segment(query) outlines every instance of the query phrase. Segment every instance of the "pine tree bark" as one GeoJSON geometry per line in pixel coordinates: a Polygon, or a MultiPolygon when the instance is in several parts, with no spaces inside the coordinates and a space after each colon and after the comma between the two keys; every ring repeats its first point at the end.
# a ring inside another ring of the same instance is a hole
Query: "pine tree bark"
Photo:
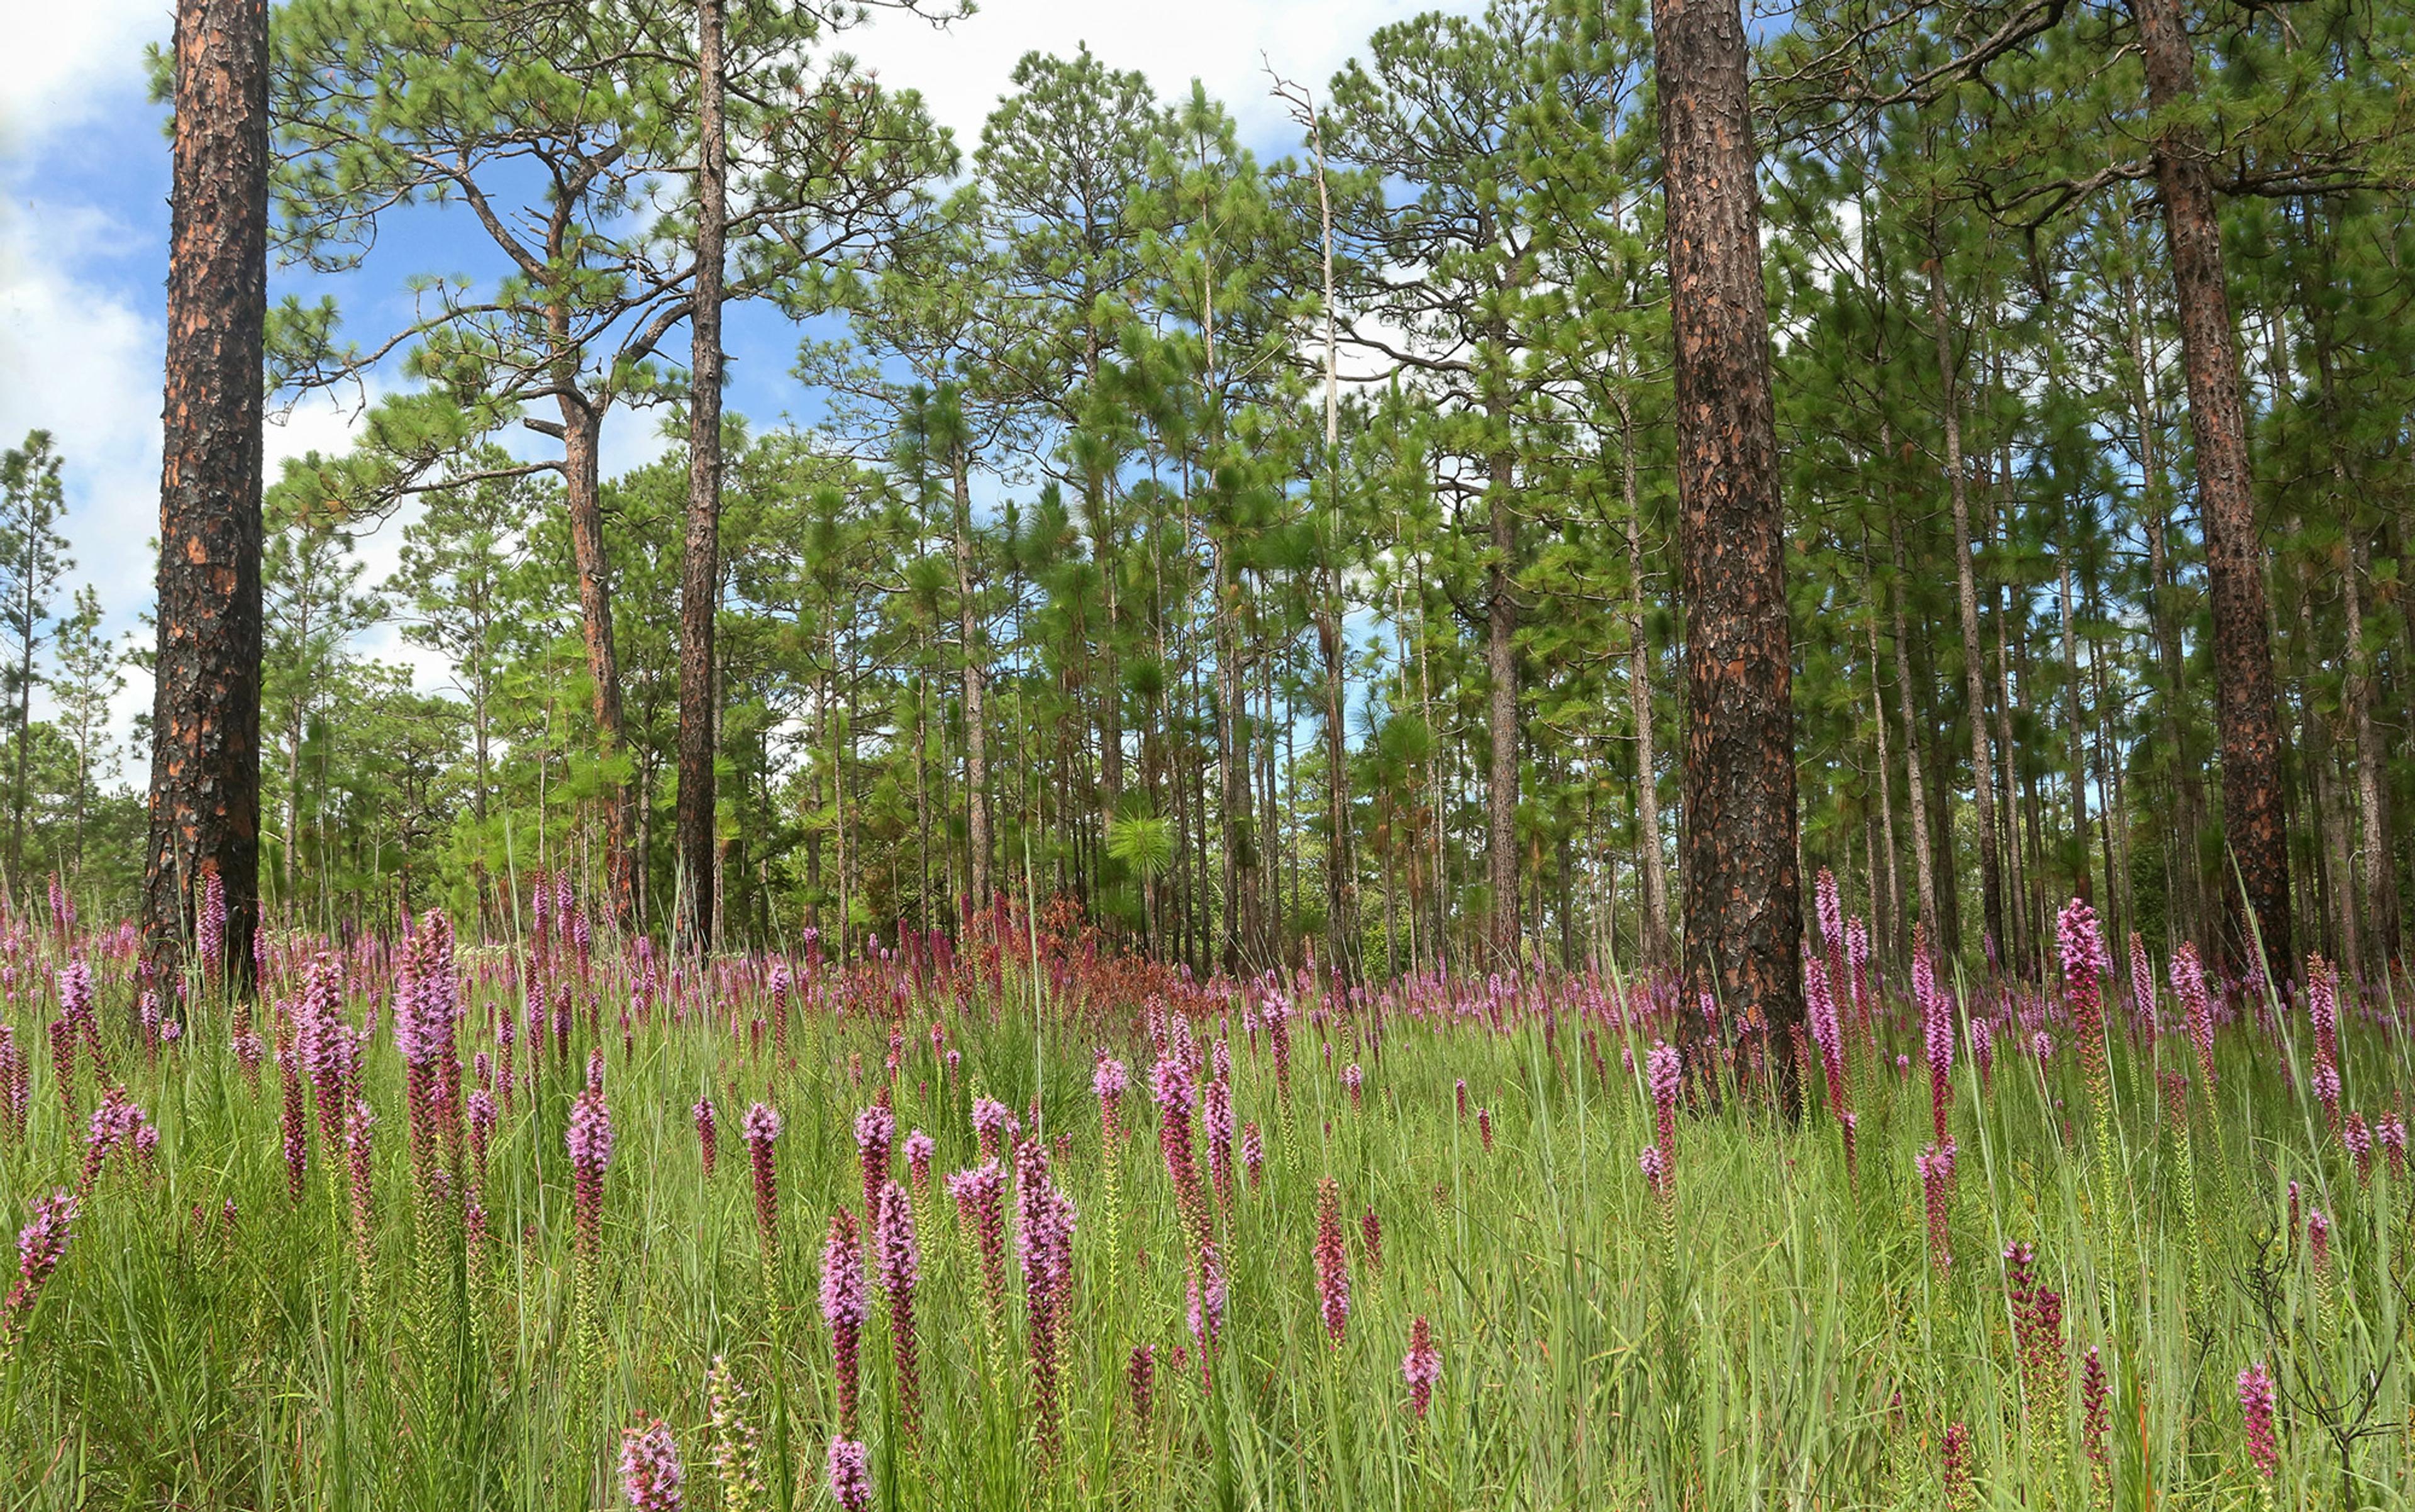
{"type": "Polygon", "coordinates": [[[1892,599],[1894,651],[1898,684],[1898,701],[1904,738],[1912,826],[1914,837],[1915,877],[1921,919],[1931,940],[1942,940],[1937,885],[1931,848],[1931,828],[1921,754],[1916,706],[1905,617],[1906,580],[1899,521],[1892,510],[1889,515],[1890,544],[1895,578],[1892,599]]]}
{"type": "Polygon", "coordinates": [[[266,264],[269,49],[266,0],[178,0],[174,47],[174,126],[152,759],[142,917],[144,958],[164,996],[182,967],[207,877],[217,876],[225,896],[224,972],[230,990],[248,994],[254,985],[253,940],[257,925],[261,661],[262,654],[262,413],[266,264]]]}
{"type": "Polygon", "coordinates": [[[1949,314],[1942,283],[1942,249],[1930,267],[1928,299],[1933,326],[1953,523],[1959,619],[1972,749],[1974,831],[1981,862],[1982,907],[1987,950],[1991,959],[2006,944],[2002,865],[1997,842],[1995,789],[1988,736],[1984,652],[1979,631],[1968,481],[1959,418],[1959,401],[1949,314]]]}
{"type": "MultiPolygon", "coordinates": [[[[1512,492],[1514,456],[1506,450],[1492,455],[1488,490],[1490,560],[1485,651],[1489,691],[1489,753],[1487,856],[1491,899],[1490,946],[1497,965],[1513,965],[1519,957],[1519,876],[1516,818],[1519,796],[1519,690],[1514,638],[1518,622],[1514,593],[1516,519],[1512,492]]],[[[1493,408],[1494,424],[1508,424],[1506,401],[1493,408]]]]}
{"type": "Polygon", "coordinates": [[[958,629],[966,743],[967,840],[968,851],[968,901],[973,909],[988,908],[993,901],[991,822],[988,791],[985,704],[986,668],[973,581],[970,508],[968,470],[961,446],[952,452],[953,555],[958,601],[958,629]]]}
{"type": "Polygon", "coordinates": [[[681,875],[674,933],[689,950],[702,953],[713,944],[712,895],[716,873],[715,632],[720,595],[719,531],[724,463],[721,441],[723,355],[721,345],[727,207],[727,144],[724,116],[724,0],[698,0],[698,60],[696,271],[690,304],[692,343],[689,419],[689,483],[681,598],[674,851],[681,875]]]}
{"type": "Polygon", "coordinates": [[[2366,941],[2373,958],[2366,963],[2368,971],[2395,961],[2400,950],[2400,925],[2385,756],[2373,712],[2377,697],[2372,659],[2364,647],[2362,577],[2368,568],[2368,552],[2362,533],[2351,525],[2342,596],[2348,654],[2347,684],[2356,749],[2357,798],[2362,834],[2362,884],[2367,913],[2366,941]]]}
{"type": "Polygon", "coordinates": [[[2286,980],[2293,959],[2287,817],[2283,802],[2276,686],[2242,406],[2242,382],[2212,186],[2195,132],[2180,117],[2197,93],[2194,53],[2177,0],[2130,0],[2139,37],[2149,106],[2167,120],[2152,147],[2175,288],[2194,437],[2217,678],[2217,713],[2222,747],[2224,828],[2230,852],[2224,889],[2229,920],[2227,955],[2242,965],[2259,939],[2269,980],[2286,980]]]}
{"type": "MultiPolygon", "coordinates": [[[[581,641],[592,688],[592,708],[601,752],[607,759],[619,760],[626,755],[623,698],[614,635],[610,565],[606,552],[600,496],[600,414],[582,395],[567,388],[558,397],[563,450],[564,501],[579,601],[581,641]]],[[[608,901],[616,924],[624,930],[637,928],[639,915],[634,851],[638,820],[635,784],[622,777],[607,795],[605,878],[608,901]]]]}
{"type": "Polygon", "coordinates": [[[1669,902],[1657,785],[1657,757],[1650,675],[1651,654],[1645,625],[1638,463],[1631,412],[1622,403],[1622,490],[1626,512],[1625,531],[1629,572],[1629,642],[1628,694],[1635,738],[1636,786],[1643,900],[1642,959],[1647,969],[1666,965],[1669,953],[1669,902]]]}
{"type": "Polygon", "coordinates": [[[2059,564],[2060,629],[2064,678],[2064,697],[2076,897],[2093,902],[2083,723],[2071,568],[2067,554],[2059,564]]]}
{"type": "Polygon", "coordinates": [[[1655,0],[1652,10],[1659,88],[1672,306],[1688,709],[1684,857],[1687,916],[1680,1039],[1700,1093],[1714,1096],[1715,1029],[1702,1004],[1715,999],[1724,1022],[1761,1029],[1762,1056],[1783,1108],[1798,1113],[1801,1100],[1788,1037],[1803,1023],[1802,928],[1792,737],[1791,625],[1783,582],[1784,522],[1779,491],[1767,315],[1758,235],[1758,188],[1748,89],[1748,43],[1734,0],[1655,0]]]}

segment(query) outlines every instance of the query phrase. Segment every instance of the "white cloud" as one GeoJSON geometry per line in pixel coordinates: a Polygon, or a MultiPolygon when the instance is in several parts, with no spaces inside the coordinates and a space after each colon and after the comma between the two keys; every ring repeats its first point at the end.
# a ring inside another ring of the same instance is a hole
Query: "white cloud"
{"type": "Polygon", "coordinates": [[[9,23],[10,57],[0,76],[0,153],[27,151],[45,138],[139,98],[145,84],[143,44],[168,41],[172,34],[172,7],[164,0],[75,0],[63,4],[31,1],[13,7],[9,23]]]}
{"type": "Polygon", "coordinates": [[[846,33],[839,41],[890,85],[920,89],[938,121],[953,128],[966,151],[977,145],[982,123],[1007,89],[1014,63],[1028,51],[1071,55],[1084,40],[1106,67],[1146,73],[1162,99],[1180,99],[1195,77],[1233,112],[1247,141],[1289,144],[1298,136],[1280,103],[1269,98],[1266,67],[1312,88],[1321,102],[1330,75],[1381,25],[1431,9],[1475,10],[1469,0],[1334,0],[1316,6],[1276,0],[1220,0],[1212,5],[1131,4],[1128,0],[982,0],[976,14],[942,31],[906,16],[876,11],[873,24],[846,33]]]}

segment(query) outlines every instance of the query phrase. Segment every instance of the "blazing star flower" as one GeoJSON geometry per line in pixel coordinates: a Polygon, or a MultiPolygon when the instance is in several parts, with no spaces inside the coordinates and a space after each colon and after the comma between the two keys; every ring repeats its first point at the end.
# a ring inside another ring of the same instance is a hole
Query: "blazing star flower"
{"type": "Polygon", "coordinates": [[[902,1146],[915,1193],[927,1194],[930,1186],[933,1161],[936,1152],[936,1143],[928,1133],[918,1129],[909,1132],[902,1146]]]}
{"type": "Polygon", "coordinates": [[[868,1512],[873,1501],[873,1490],[869,1472],[868,1451],[863,1444],[842,1435],[832,1438],[826,1460],[826,1478],[828,1489],[842,1512],[868,1512]]]}
{"type": "Polygon", "coordinates": [[[982,1153],[985,1159],[998,1160],[1004,1156],[1006,1146],[1013,1141],[1019,1131],[1014,1115],[1001,1103],[990,1098],[975,1098],[972,1107],[972,1119],[982,1153]]]}
{"type": "Polygon", "coordinates": [[[18,1234],[19,1275],[0,1308],[0,1360],[5,1360],[22,1337],[39,1295],[63,1260],[73,1235],[80,1205],[79,1197],[63,1189],[33,1203],[31,1220],[18,1234]]]}
{"type": "Polygon", "coordinates": [[[1971,1432],[1966,1423],[1957,1421],[1949,1425],[1942,1439],[1942,1470],[1946,1505],[1956,1512],[1964,1512],[1976,1504],[1976,1487],[1971,1432]]]}
{"type": "Polygon", "coordinates": [[[1662,1149],[1669,1175],[1672,1175],[1675,1148],[1675,1111],[1682,1082],[1682,1062],[1676,1048],[1656,1040],[1646,1058],[1647,1078],[1656,1111],[1658,1143],[1662,1149]]]}
{"type": "Polygon", "coordinates": [[[1155,1377],[1155,1361],[1153,1346],[1139,1343],[1132,1348],[1125,1370],[1137,1430],[1145,1436],[1148,1431],[1153,1403],[1155,1377]]]}
{"type": "Polygon", "coordinates": [[[2249,1458],[2258,1475],[2270,1481],[2279,1469],[2279,1452],[2274,1425],[2274,1387],[2265,1366],[2259,1360],[2242,1370],[2236,1381],[2249,1458]]]}
{"type": "Polygon", "coordinates": [[[1933,1265],[1941,1271],[1950,1268],[1951,1259],[1948,1223],[1956,1151],[1954,1142],[1949,1139],[1928,1145],[1915,1160],[1923,1182],[1930,1254],[1933,1265]]]}
{"type": "Polygon", "coordinates": [[[2212,1057],[2214,1027],[2211,996],[2206,985],[2201,963],[2193,943],[2182,942],[2174,951],[2168,970],[2170,983],[2184,1010],[2187,1032],[2197,1053],[2202,1082],[2210,1096],[2216,1084],[2212,1057]]]}
{"type": "Polygon", "coordinates": [[[1410,1344],[1402,1362],[1402,1375],[1411,1391],[1411,1404],[1414,1416],[1420,1421],[1426,1416],[1433,1389],[1441,1376],[1441,1357],[1432,1339],[1429,1319],[1421,1313],[1413,1322],[1410,1344]]]}
{"type": "Polygon", "coordinates": [[[920,1432],[919,1367],[915,1331],[914,1298],[921,1272],[911,1201],[904,1188],[892,1179],[884,1183],[878,1197],[874,1236],[880,1285],[889,1304],[900,1421],[909,1438],[920,1432]]]}
{"type": "Polygon", "coordinates": [[[751,1105],[742,1123],[742,1134],[747,1146],[755,1189],[758,1237],[768,1255],[776,1255],[778,1225],[778,1190],[772,1145],[782,1131],[782,1121],[778,1112],[759,1100],[751,1105]]]}
{"type": "Polygon", "coordinates": [[[820,1292],[821,1311],[832,1333],[834,1363],[839,1390],[842,1431],[850,1434],[857,1432],[860,1371],[859,1340],[870,1310],[862,1275],[858,1227],[850,1211],[843,1206],[832,1214],[824,1246],[820,1292]]]}
{"type": "Polygon", "coordinates": [[[952,1174],[947,1179],[948,1189],[956,1205],[960,1222],[973,1234],[980,1261],[984,1298],[994,1318],[1003,1313],[1006,1285],[1003,1201],[1005,1182],[1003,1169],[994,1158],[974,1168],[952,1174]]]}
{"type": "Polygon", "coordinates": [[[1111,1135],[1118,1130],[1120,1104],[1129,1085],[1129,1074],[1123,1061],[1102,1055],[1094,1069],[1093,1089],[1101,1103],[1102,1123],[1111,1135]]]}
{"type": "Polygon", "coordinates": [[[709,1178],[713,1175],[717,1161],[717,1127],[716,1111],[711,1098],[707,1096],[698,1100],[691,1109],[698,1138],[703,1174],[709,1178]]]}
{"type": "Polygon", "coordinates": [[[671,1430],[660,1418],[650,1418],[642,1428],[624,1430],[620,1467],[628,1504],[634,1512],[680,1512],[683,1505],[683,1470],[671,1430]]]}
{"type": "Polygon", "coordinates": [[[885,1101],[877,1101],[858,1113],[853,1129],[858,1145],[865,1214],[872,1214],[877,1207],[879,1191],[890,1176],[895,1125],[894,1115],[885,1101]]]}
{"type": "Polygon", "coordinates": [[[1322,1316],[1330,1344],[1338,1350],[1343,1342],[1350,1300],[1346,1248],[1340,1210],[1340,1192],[1337,1178],[1327,1176],[1320,1179],[1317,1194],[1317,1234],[1313,1252],[1322,1316]]]}

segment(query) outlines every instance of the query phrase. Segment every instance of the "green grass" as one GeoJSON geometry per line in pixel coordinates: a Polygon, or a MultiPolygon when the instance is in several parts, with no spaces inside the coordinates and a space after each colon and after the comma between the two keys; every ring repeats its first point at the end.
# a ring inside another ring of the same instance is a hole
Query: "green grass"
{"type": "MultiPolygon", "coordinates": [[[[1289,1148],[1265,1042],[1233,1035],[1235,1115],[1266,1130],[1265,1179],[1217,1210],[1231,1303],[1208,1385],[1169,1357],[1186,1344],[1186,1250],[1158,1146],[1137,1005],[1033,1008],[1023,978],[908,1007],[897,1125],[934,1135],[940,1175],[977,1160],[967,1107],[976,1086],[1025,1113],[1042,1078],[1046,1135],[1072,1139],[1054,1174],[1079,1208],[1062,1453],[1051,1463],[1034,1449],[1018,1277],[995,1355],[969,1249],[939,1181],[919,1205],[924,1432],[915,1445],[895,1430],[886,1312],[866,1325],[864,1420],[878,1507],[1846,1507],[1943,1505],[1940,1441],[1950,1423],[1970,1427],[1978,1506],[2252,1507],[2264,1504],[2242,1445],[2236,1372],[2266,1357],[2286,1389],[2275,1505],[2402,1505],[2414,1477],[2403,1329],[2407,1192],[2378,1158],[2368,1186],[2303,1098],[2305,1040],[2242,1024],[2222,1031],[2218,1100],[2190,1090],[2198,1240],[2152,1073],[2190,1068],[2184,1040],[2151,1054],[2116,1034],[2109,1190],[2092,1165],[2092,1111],[2068,1040],[2045,1073],[2005,1035],[1990,1088],[1957,1061],[1951,1268],[1932,1265],[1913,1155],[1928,1139],[1928,1090],[1909,1029],[1853,1040],[1859,1180],[1849,1181],[1836,1124],[1819,1106],[1790,1128],[1746,1094],[1680,1123],[1674,1199],[1665,1215],[1637,1172],[1652,1110],[1634,1073],[1654,1030],[1597,1021],[1598,1072],[1574,1020],[1525,1015],[1508,1031],[1404,1015],[1296,1021],[1289,1148]],[[2070,1381],[2024,1399],[1999,1252],[2020,1239],[2065,1301],[2070,1381]],[[1316,1180],[1339,1178],[1353,1257],[1346,1340],[1328,1345],[1312,1265],[1316,1180]],[[1120,1253],[1108,1251],[1093,1056],[1102,1047],[1129,1062],[1120,1253]],[[2280,1235],[2288,1182],[2332,1217],[2335,1274],[2324,1310],[2304,1246],[2280,1235]],[[2083,1457],[2078,1356],[2093,1344],[2111,1377],[2108,1480],[2083,1457]],[[1430,1316],[1445,1365],[1430,1417],[1413,1421],[1400,1362],[1417,1315],[1430,1316]],[[1157,1412],[1144,1431],[1125,1389],[1134,1345],[1157,1349],[1157,1412]],[[1383,1268],[1370,1268],[1356,1219],[1371,1204],[1382,1221],[1383,1268]],[[947,1080],[926,1037],[936,1017],[965,1061],[947,1080]],[[1366,1109],[1352,1112],[1338,1070],[1366,1067],[1366,1109]],[[1473,1105],[1492,1111],[1495,1147],[1481,1147],[1473,1105]]],[[[607,1182],[600,1348],[585,1358],[574,1330],[566,1116],[592,1039],[584,1027],[497,1130],[486,1189],[492,1267],[476,1274],[441,1224],[421,1282],[398,1058],[385,1028],[368,1051],[367,1098],[377,1108],[374,1256],[355,1264],[341,1178],[314,1142],[303,1202],[288,1200],[273,1065],[255,1093],[217,1033],[158,1054],[112,1040],[112,1073],[163,1130],[154,1175],[112,1159],[0,1380],[0,1507],[595,1508],[623,1505],[616,1467],[621,1430],[659,1414],[678,1433],[693,1507],[718,1507],[703,1383],[717,1354],[750,1389],[774,1505],[829,1506],[822,1459],[836,1415],[829,1337],[815,1300],[822,1235],[832,1207],[862,1203],[851,1120],[879,1080],[887,1022],[801,1015],[783,1067],[717,1016],[640,1025],[628,1055],[610,1021],[630,994],[618,971],[597,974],[616,1152],[607,1182]],[[739,1118],[757,1097],[779,1107],[782,1270],[766,1296],[739,1118]],[[687,1110],[707,1090],[720,1108],[722,1160],[708,1181],[687,1110]]],[[[92,1084],[65,1113],[43,1048],[52,995],[21,990],[8,1015],[35,1065],[30,1137],[0,1150],[12,1228],[34,1197],[76,1179],[92,1084]]],[[[2344,1025],[2348,1105],[2378,1114],[2409,1085],[2404,1037],[2357,1019],[2344,1025]]],[[[124,1015],[127,967],[102,970],[103,1022],[124,1015]]],[[[462,1052],[492,1048],[481,985],[462,1052]]]]}

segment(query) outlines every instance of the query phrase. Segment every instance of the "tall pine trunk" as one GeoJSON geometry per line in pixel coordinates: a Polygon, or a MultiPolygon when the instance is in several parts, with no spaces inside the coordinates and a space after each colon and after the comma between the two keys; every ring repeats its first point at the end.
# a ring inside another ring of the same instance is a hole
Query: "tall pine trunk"
{"type": "Polygon", "coordinates": [[[987,908],[993,902],[991,820],[988,791],[985,703],[986,664],[974,593],[970,507],[967,464],[960,445],[952,457],[953,503],[952,546],[958,597],[958,628],[965,728],[967,828],[968,895],[973,909],[987,908]]]}
{"type": "Polygon", "coordinates": [[[680,876],[674,933],[691,951],[703,951],[712,944],[717,853],[715,840],[715,633],[720,584],[719,531],[724,465],[721,439],[723,356],[721,346],[727,204],[727,145],[724,114],[724,0],[698,0],[698,73],[696,267],[690,311],[692,339],[689,421],[689,485],[681,597],[674,850],[680,876]]]}
{"type": "Polygon", "coordinates": [[[142,920],[144,955],[163,991],[180,969],[207,876],[218,876],[225,900],[224,968],[232,991],[251,991],[258,894],[260,681],[262,652],[262,493],[268,149],[268,24],[265,0],[179,0],[174,38],[174,125],[152,757],[142,920]]]}
{"type": "Polygon", "coordinates": [[[1784,521],[1779,492],[1767,316],[1758,234],[1758,190],[1748,88],[1748,41],[1734,0],[1654,0],[1653,10],[1666,186],[1688,701],[1684,857],[1687,917],[1680,1037],[1701,1090],[1711,1093],[1716,1037],[1703,1000],[1715,999],[1726,1023],[1762,1025],[1764,1062],[1787,1110],[1801,1106],[1788,1036],[1803,1024],[1802,928],[1792,737],[1791,628],[1783,584],[1784,521]]]}
{"type": "Polygon", "coordinates": [[[2224,891],[2229,905],[2228,955],[2243,963],[2253,937],[2260,939],[2269,976],[2287,977],[2293,960],[2288,831],[2282,788],[2277,698],[2259,539],[2255,516],[2239,362],[2212,191],[2195,130],[2182,118],[2197,95],[2194,55],[2177,0],[2130,0],[2139,35],[2149,106],[2168,122],[2152,146],[2174,281],[2194,437],[2212,617],[2222,759],[2224,826],[2229,850],[2224,891]]]}
{"type": "MultiPolygon", "coordinates": [[[[609,561],[606,553],[600,497],[600,412],[573,387],[565,386],[558,397],[563,449],[564,500],[579,602],[581,637],[590,681],[598,744],[605,759],[618,761],[626,755],[622,691],[614,634],[609,561]]],[[[636,866],[637,789],[625,775],[607,793],[605,878],[611,916],[622,929],[634,929],[639,921],[636,866]]],[[[564,371],[564,385],[575,382],[575,374],[564,371]]]]}
{"type": "Polygon", "coordinates": [[[1940,247],[1929,273],[1929,308],[1933,325],[1954,535],[1958,609],[1972,749],[1974,831],[1979,848],[1983,920],[1990,954],[2006,948],[2002,876],[1994,815],[1995,794],[1988,734],[1984,657],[1978,621],[1968,480],[1960,430],[1959,401],[1949,313],[1942,282],[1943,254],[1940,247]]]}
{"type": "Polygon", "coordinates": [[[1628,693],[1634,731],[1640,858],[1642,875],[1642,960],[1648,968],[1666,965],[1669,949],[1669,902],[1657,785],[1657,758],[1650,678],[1651,655],[1645,625],[1638,464],[1631,413],[1622,405],[1622,492],[1626,511],[1625,532],[1629,573],[1628,693]]]}
{"type": "MultiPolygon", "coordinates": [[[[1517,626],[1517,606],[1514,595],[1516,517],[1512,497],[1514,455],[1503,449],[1491,456],[1487,488],[1490,556],[1485,651],[1489,694],[1489,747],[1487,852],[1491,903],[1490,947],[1497,964],[1514,964],[1519,954],[1519,876],[1516,818],[1519,795],[1519,688],[1514,638],[1517,626]]],[[[1508,424],[1507,400],[1503,398],[1487,406],[1495,425],[1508,424]]]]}

